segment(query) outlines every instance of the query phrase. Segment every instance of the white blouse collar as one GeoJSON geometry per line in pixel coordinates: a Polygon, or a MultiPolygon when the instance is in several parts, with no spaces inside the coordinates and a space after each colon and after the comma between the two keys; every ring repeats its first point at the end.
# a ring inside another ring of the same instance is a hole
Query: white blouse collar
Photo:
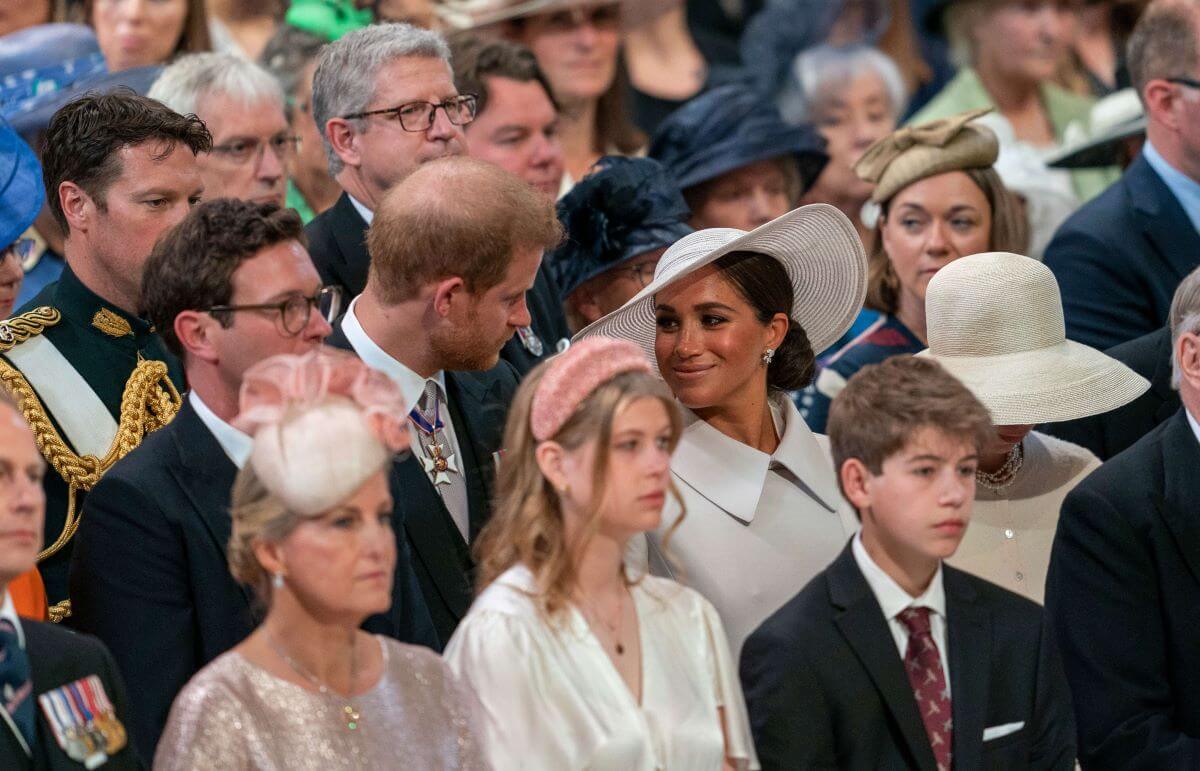
{"type": "Polygon", "coordinates": [[[840,495],[828,456],[786,394],[772,394],[771,403],[781,414],[783,425],[780,443],[772,456],[722,434],[684,407],[685,429],[671,463],[672,471],[688,485],[713,504],[745,523],[753,520],[772,462],[777,463],[787,469],[799,482],[798,487],[830,512],[836,512],[840,495]]]}

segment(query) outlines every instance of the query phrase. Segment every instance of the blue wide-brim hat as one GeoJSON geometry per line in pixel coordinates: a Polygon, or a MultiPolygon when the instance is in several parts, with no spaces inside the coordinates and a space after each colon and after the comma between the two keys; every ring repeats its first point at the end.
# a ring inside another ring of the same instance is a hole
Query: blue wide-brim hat
{"type": "Polygon", "coordinates": [[[127,88],[140,95],[144,96],[164,69],[162,65],[149,65],[111,73],[101,72],[73,82],[60,89],[12,104],[0,110],[0,116],[10,122],[14,129],[24,137],[31,139],[47,127],[53,115],[66,104],[89,93],[107,93],[120,88],[127,88]]]}
{"type": "Polygon", "coordinates": [[[567,234],[561,245],[545,256],[559,289],[563,300],[585,282],[642,254],[669,246],[694,231],[687,223],[691,213],[677,184],[659,163],[651,159],[605,156],[596,163],[592,172],[581,180],[557,204],[558,215],[567,234]]]}
{"type": "Polygon", "coordinates": [[[108,71],[94,32],[86,25],[57,23],[32,26],[0,37],[0,110],[8,111],[11,106],[66,87],[78,80],[108,71]]]}
{"type": "Polygon", "coordinates": [[[0,121],[0,249],[7,247],[15,241],[31,226],[42,207],[45,199],[41,168],[32,150],[10,126],[0,121]]]}
{"type": "Polygon", "coordinates": [[[753,163],[789,155],[796,159],[801,178],[802,193],[811,187],[828,161],[824,140],[811,125],[791,126],[783,121],[772,101],[744,84],[731,83],[713,89],[693,99],[670,115],[659,127],[649,145],[648,156],[660,162],[683,191],[753,163]]]}

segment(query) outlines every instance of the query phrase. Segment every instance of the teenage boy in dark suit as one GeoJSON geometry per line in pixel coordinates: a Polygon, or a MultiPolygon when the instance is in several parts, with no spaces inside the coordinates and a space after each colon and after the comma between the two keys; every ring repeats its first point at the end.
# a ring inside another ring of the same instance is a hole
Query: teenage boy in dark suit
{"type": "Polygon", "coordinates": [[[828,423],[833,457],[843,495],[856,508],[863,527],[837,559],[752,634],[741,654],[741,674],[762,769],[857,768],[894,769],[1070,769],[1074,761],[1074,727],[1067,687],[1058,656],[1035,603],[942,563],[956,551],[971,517],[978,450],[992,433],[988,413],[969,391],[934,362],[914,357],[897,357],[859,371],[833,403],[828,423]]]}

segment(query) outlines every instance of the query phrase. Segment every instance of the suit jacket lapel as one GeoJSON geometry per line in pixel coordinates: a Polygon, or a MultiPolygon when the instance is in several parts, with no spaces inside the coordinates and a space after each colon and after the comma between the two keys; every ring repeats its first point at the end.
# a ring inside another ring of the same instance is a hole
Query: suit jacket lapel
{"type": "Polygon", "coordinates": [[[1169,264],[1181,279],[1196,266],[1196,255],[1200,253],[1200,235],[1177,200],[1163,181],[1144,158],[1140,156],[1125,174],[1133,205],[1141,216],[1144,234],[1156,247],[1164,261],[1169,264]]]}
{"type": "Polygon", "coordinates": [[[953,720],[953,761],[956,768],[982,768],[982,736],[985,726],[988,699],[992,634],[990,613],[976,602],[976,592],[958,571],[943,565],[943,577],[947,599],[949,661],[953,720]]]}
{"type": "Polygon", "coordinates": [[[488,518],[495,470],[490,448],[499,447],[499,434],[504,430],[498,419],[501,412],[490,403],[492,388],[486,386],[479,375],[468,373],[446,372],[449,407],[460,451],[463,455],[465,476],[468,486],[469,514],[469,531],[472,544],[488,518]]]}
{"type": "Polygon", "coordinates": [[[835,623],[876,686],[891,717],[903,738],[907,764],[931,771],[936,768],[936,762],[909,682],[886,619],[868,584],[859,571],[849,544],[830,567],[827,574],[829,583],[831,602],[835,608],[835,623]]]}
{"type": "MultiPolygon", "coordinates": [[[[237,468],[225,453],[216,438],[200,419],[186,397],[179,413],[172,424],[171,429],[178,454],[178,463],[168,464],[169,470],[213,540],[220,554],[226,555],[231,534],[230,497],[237,473],[237,468]]],[[[255,606],[248,588],[238,584],[249,609],[255,606]]]]}
{"type": "Polygon", "coordinates": [[[1164,475],[1162,495],[1155,500],[1162,515],[1179,546],[1181,553],[1195,580],[1200,581],[1200,517],[1196,510],[1196,502],[1200,500],[1200,476],[1195,472],[1200,466],[1200,446],[1187,419],[1186,408],[1180,408],[1164,427],[1161,439],[1164,475]]]}

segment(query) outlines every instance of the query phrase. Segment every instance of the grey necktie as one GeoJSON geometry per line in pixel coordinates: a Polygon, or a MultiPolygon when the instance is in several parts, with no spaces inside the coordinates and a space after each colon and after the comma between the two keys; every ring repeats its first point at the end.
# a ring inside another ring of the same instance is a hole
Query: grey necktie
{"type": "Polygon", "coordinates": [[[429,426],[436,426],[439,418],[443,425],[441,429],[435,429],[432,436],[418,431],[421,445],[417,453],[423,467],[443,501],[464,541],[469,541],[469,503],[464,475],[464,465],[450,437],[450,416],[438,382],[433,379],[428,379],[417,409],[429,426]]]}

